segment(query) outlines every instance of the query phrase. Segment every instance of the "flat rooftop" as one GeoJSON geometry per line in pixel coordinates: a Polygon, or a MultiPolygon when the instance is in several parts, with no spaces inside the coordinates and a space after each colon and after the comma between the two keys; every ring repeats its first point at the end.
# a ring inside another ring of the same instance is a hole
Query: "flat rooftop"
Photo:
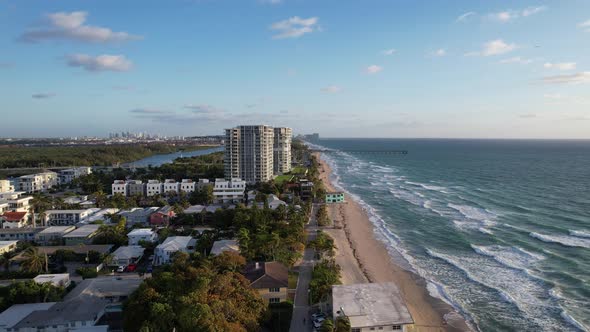
{"type": "Polygon", "coordinates": [[[97,232],[101,225],[93,224],[89,224],[91,225],[86,225],[82,226],[63,236],[65,238],[85,238],[97,232]]]}
{"type": "Polygon", "coordinates": [[[6,329],[11,328],[18,323],[24,318],[32,313],[32,312],[42,310],[47,310],[57,303],[55,302],[48,302],[46,303],[15,304],[11,306],[0,314],[0,329],[6,329]]]}
{"type": "Polygon", "coordinates": [[[336,285],[332,286],[333,311],[334,317],[339,316],[338,311],[342,311],[349,318],[351,323],[351,327],[358,328],[391,325],[413,324],[413,320],[397,287],[394,283],[367,283],[363,284],[343,285],[336,285]]]}

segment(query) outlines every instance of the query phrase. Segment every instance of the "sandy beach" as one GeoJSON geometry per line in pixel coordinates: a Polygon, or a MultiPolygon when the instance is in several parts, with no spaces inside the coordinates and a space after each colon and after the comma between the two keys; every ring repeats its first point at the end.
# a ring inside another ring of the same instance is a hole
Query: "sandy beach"
{"type": "MultiPolygon", "coordinates": [[[[330,205],[329,209],[336,228],[325,230],[334,238],[337,248],[336,261],[342,268],[342,284],[349,284],[371,282],[393,282],[397,284],[411,314],[416,323],[412,331],[470,331],[468,325],[455,311],[451,306],[439,299],[430,296],[426,288],[426,282],[419,276],[400,267],[393,262],[384,244],[375,237],[373,226],[363,208],[350,197],[345,195],[346,203],[330,205]],[[454,319],[443,319],[445,315],[454,319]]],[[[331,168],[318,158],[320,162],[320,177],[328,191],[336,191],[330,180],[331,168]]]]}

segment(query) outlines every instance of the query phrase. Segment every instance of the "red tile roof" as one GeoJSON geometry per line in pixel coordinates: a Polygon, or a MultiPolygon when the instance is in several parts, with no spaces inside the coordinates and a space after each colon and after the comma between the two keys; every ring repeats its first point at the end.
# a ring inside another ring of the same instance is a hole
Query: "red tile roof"
{"type": "Polygon", "coordinates": [[[0,215],[6,222],[12,222],[19,221],[25,217],[27,213],[28,212],[4,212],[4,214],[0,215]]]}

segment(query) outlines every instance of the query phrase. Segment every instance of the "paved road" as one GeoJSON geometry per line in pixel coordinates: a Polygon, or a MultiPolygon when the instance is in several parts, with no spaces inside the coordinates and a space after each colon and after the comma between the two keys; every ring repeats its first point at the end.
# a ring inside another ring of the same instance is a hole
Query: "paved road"
{"type": "MultiPolygon", "coordinates": [[[[310,319],[309,298],[308,290],[314,263],[314,250],[312,249],[306,248],[301,261],[298,266],[299,270],[298,282],[295,297],[293,313],[290,328],[290,332],[308,332],[312,331],[312,324],[310,319]]],[[[310,221],[305,227],[308,233],[307,241],[313,240],[316,236],[317,224],[315,218],[317,207],[314,205],[312,209],[310,221]]]]}

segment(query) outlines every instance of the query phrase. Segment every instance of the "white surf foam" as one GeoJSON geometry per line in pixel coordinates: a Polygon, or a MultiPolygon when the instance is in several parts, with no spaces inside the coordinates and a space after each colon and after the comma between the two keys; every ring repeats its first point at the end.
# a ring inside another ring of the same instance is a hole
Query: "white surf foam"
{"type": "Polygon", "coordinates": [[[456,210],[464,216],[469,219],[484,221],[485,220],[491,220],[496,218],[498,215],[486,209],[476,207],[468,205],[463,205],[448,203],[447,206],[451,208],[456,210]]]}
{"type": "Polygon", "coordinates": [[[590,248],[590,239],[564,235],[554,235],[544,234],[533,232],[532,231],[529,235],[542,241],[552,243],[557,243],[566,246],[571,247],[575,247],[590,248]]]}
{"type": "Polygon", "coordinates": [[[536,263],[545,259],[545,256],[527,251],[519,247],[512,247],[496,245],[484,246],[472,245],[470,246],[479,254],[493,258],[498,262],[504,265],[515,269],[526,270],[536,263]]]}
{"type": "Polygon", "coordinates": [[[586,332],[590,331],[590,329],[586,326],[571,316],[564,308],[560,306],[562,310],[560,314],[562,318],[580,330],[586,332]]]}
{"type": "Polygon", "coordinates": [[[586,231],[576,230],[569,230],[570,235],[578,237],[586,238],[590,238],[590,232],[586,231]]]}

